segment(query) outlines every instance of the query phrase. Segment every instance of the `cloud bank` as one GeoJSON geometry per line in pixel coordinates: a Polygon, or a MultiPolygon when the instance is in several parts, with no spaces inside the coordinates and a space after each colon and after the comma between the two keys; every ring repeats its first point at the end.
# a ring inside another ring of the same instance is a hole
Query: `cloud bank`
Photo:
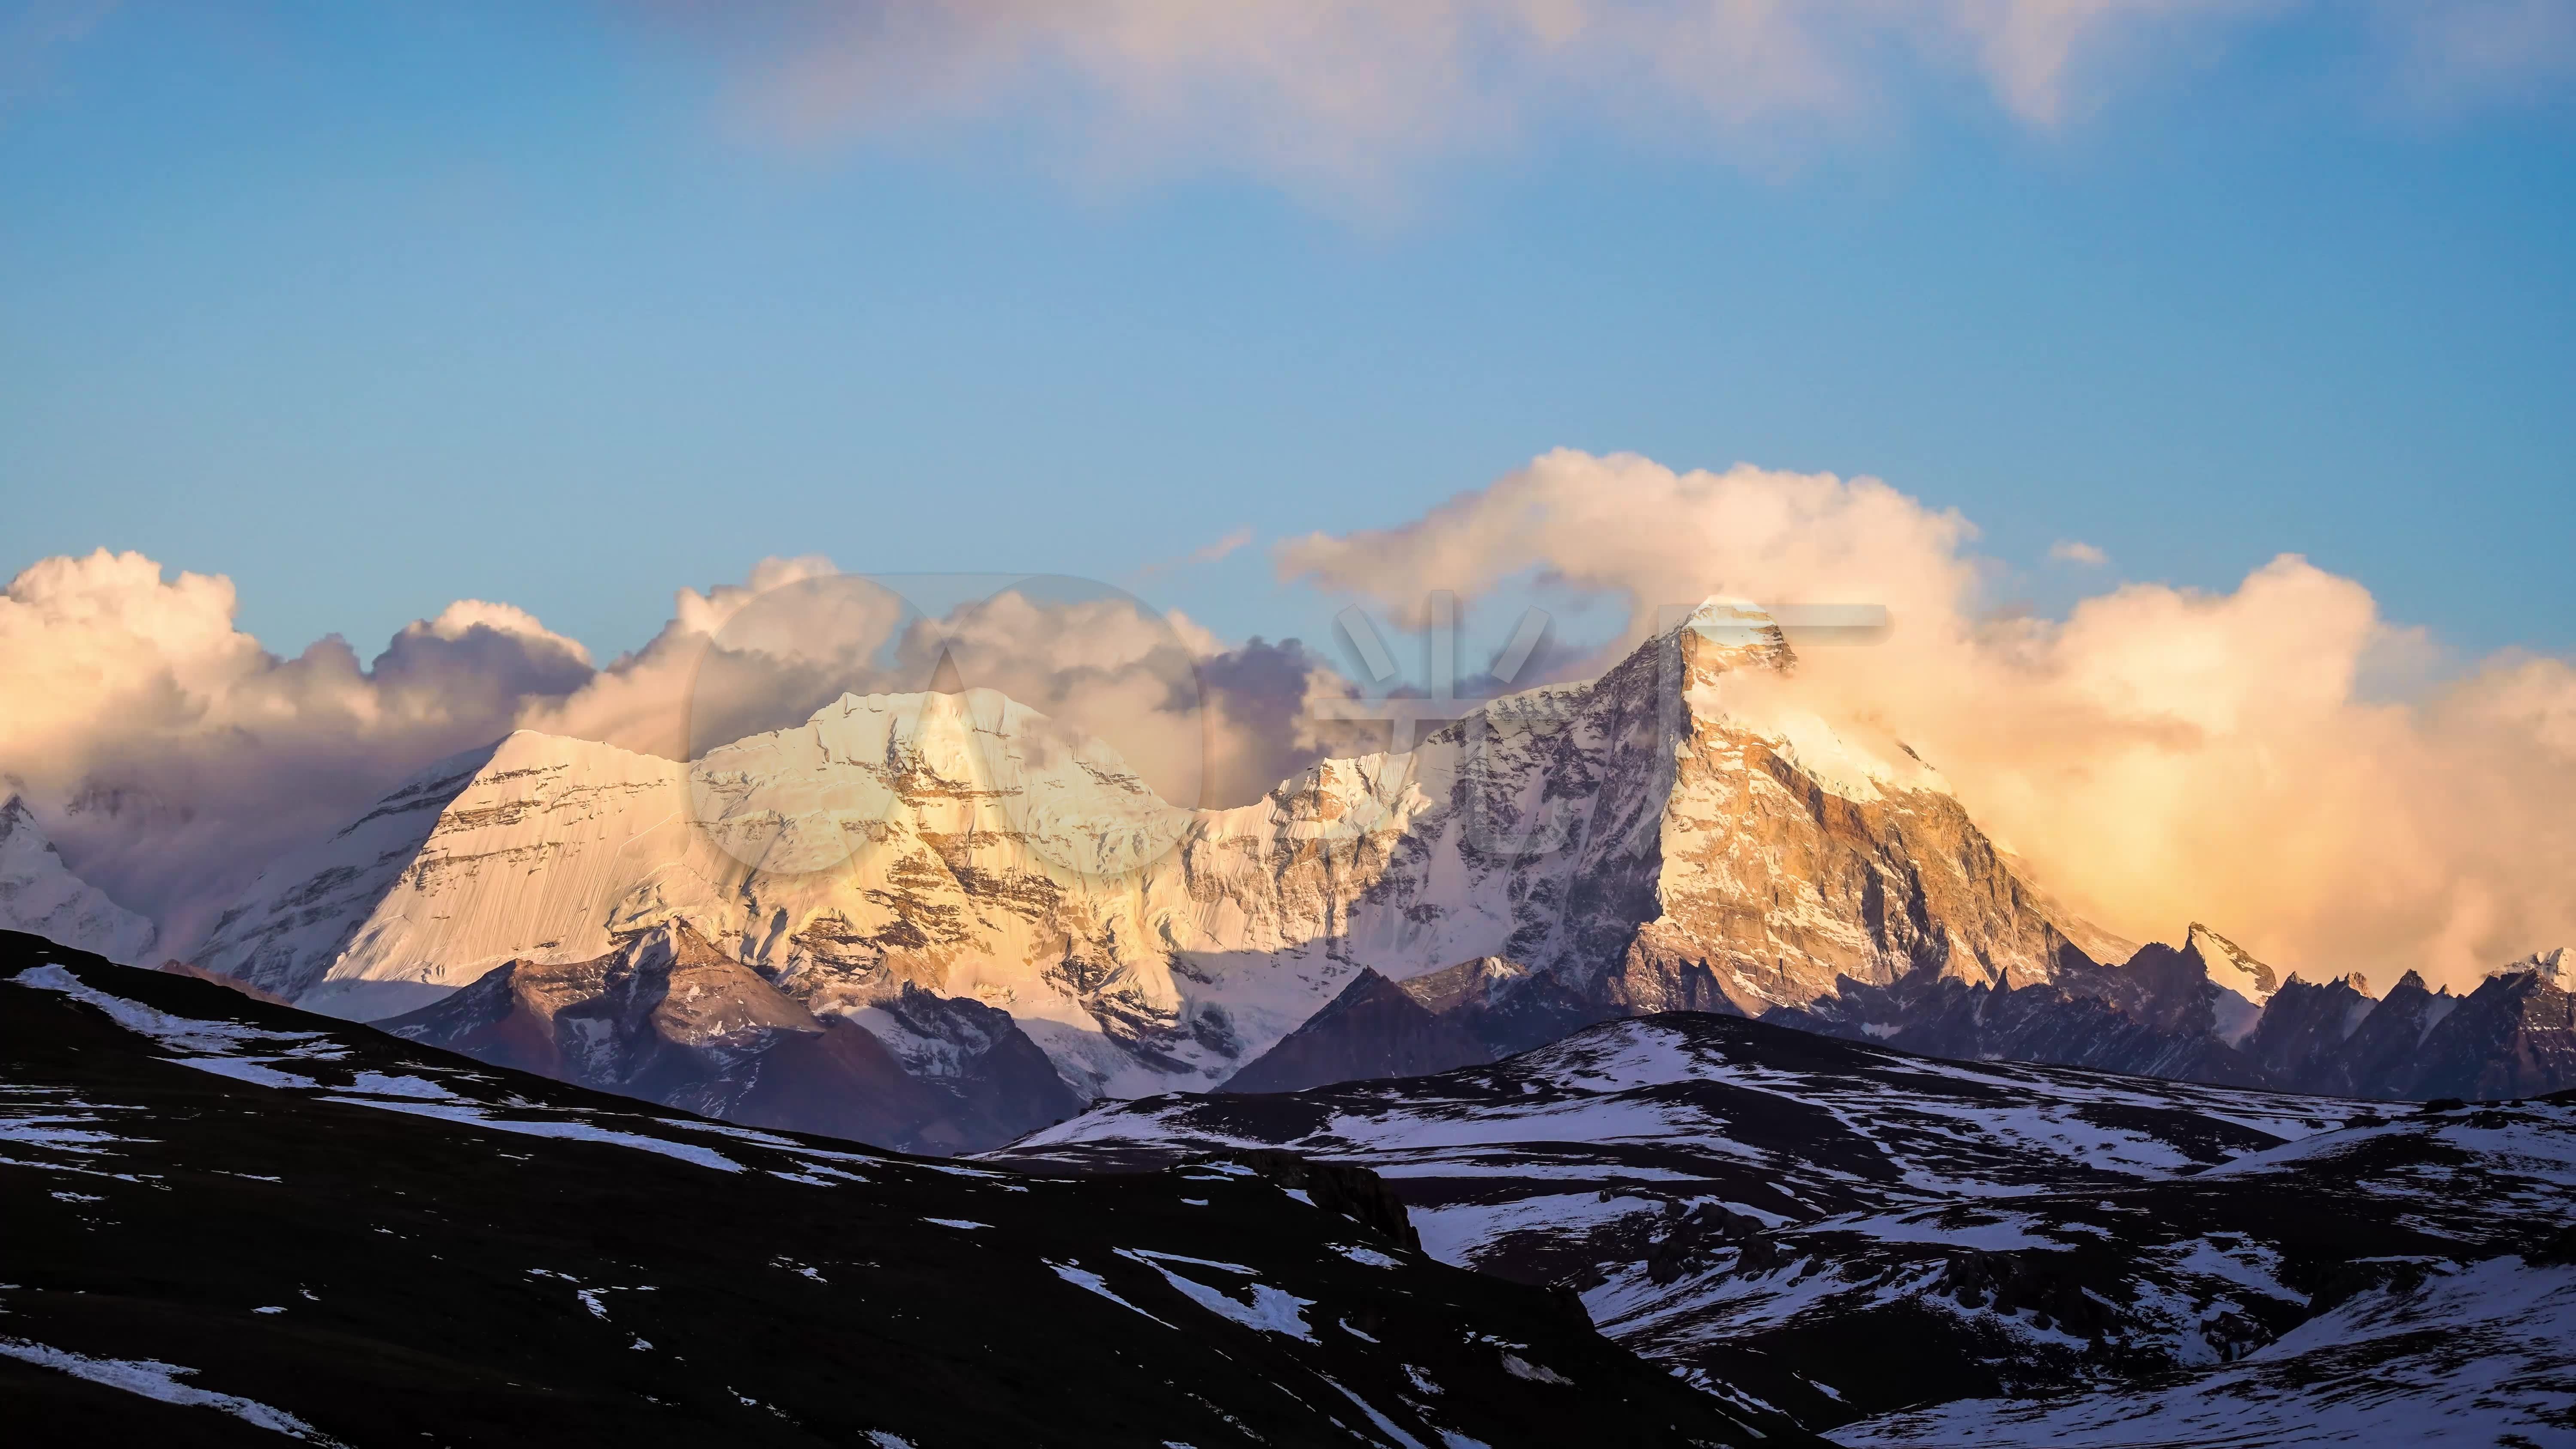
{"type": "Polygon", "coordinates": [[[1883,118],[1904,93],[1969,84],[2017,122],[2046,129],[2092,109],[2147,71],[2197,65],[2267,30],[2301,22],[2348,29],[2382,88],[2448,104],[2533,93],[2565,80],[2576,57],[2576,5],[2566,0],[2384,0],[2358,7],[2303,0],[1287,0],[778,0],[724,7],[641,0],[657,18],[686,17],[693,43],[724,46],[746,74],[746,103],[764,123],[801,138],[878,134],[960,119],[1012,119],[1108,168],[1217,165],[1333,187],[1376,181],[1426,158],[1489,149],[1564,118],[1754,150],[1883,118]]]}
{"type": "Polygon", "coordinates": [[[229,578],[182,572],[174,581],[143,554],[46,558],[19,574],[0,598],[0,677],[11,680],[10,709],[0,713],[0,794],[23,792],[76,871],[124,904],[155,916],[172,950],[194,942],[270,858],[345,825],[402,778],[439,759],[528,727],[675,758],[803,719],[841,693],[924,689],[945,653],[968,685],[995,688],[1115,744],[1165,797],[1181,804],[1255,797],[1322,747],[1303,718],[1308,695],[1340,689],[1339,680],[1292,641],[1226,647],[1181,616],[1161,617],[1124,596],[1036,600],[1008,590],[925,615],[885,588],[814,558],[764,560],[744,584],[676,592],[671,621],[643,648],[596,667],[587,649],[510,605],[466,599],[404,629],[368,664],[337,636],[283,658],[235,627],[236,593],[229,578]]]}
{"type": "Polygon", "coordinates": [[[1871,479],[1757,470],[1678,473],[1642,458],[1559,452],[1397,528],[1294,540],[1279,550],[1284,574],[1403,610],[1437,587],[1472,598],[1535,570],[1554,588],[1618,600],[1628,615],[1620,650],[1650,631],[1657,607],[1722,593],[1783,604],[1886,604],[1895,624],[1882,647],[1807,648],[1792,689],[1821,713],[1894,731],[1942,769],[1979,821],[2028,861],[2041,882],[2098,923],[2137,938],[2175,939],[2187,920],[2204,920],[2310,979],[2361,969],[2383,988],[2408,967],[2460,988],[2510,958],[2576,938],[2576,670],[2560,659],[2504,655],[2410,702],[2374,702],[2364,684],[2423,658],[2431,641],[2381,618],[2367,589],[2285,553],[2221,595],[2135,582],[2082,601],[2063,622],[1984,612],[1971,525],[1871,479]]]}
{"type": "MultiPolygon", "coordinates": [[[[1787,704],[1906,741],[1945,773],[1973,814],[2073,908],[2122,935],[2170,939],[2197,918],[2311,978],[2360,969],[2383,987],[2408,967],[2459,988],[2511,958],[2576,936],[2576,673],[2560,658],[2502,655],[2393,701],[2378,681],[2427,677],[2432,641],[2382,618],[2364,586],[2283,554],[2221,594],[2124,582],[2051,621],[1989,611],[1971,523],[1872,479],[1764,471],[1678,472],[1642,458],[1558,452],[1394,528],[1302,537],[1276,551],[1285,576],[1409,620],[1437,588],[1472,602],[1528,583],[1606,606],[1626,627],[1594,654],[1551,640],[1514,683],[1592,673],[1651,631],[1659,609],[1719,593],[1777,604],[1884,604],[1894,623],[1881,644],[1806,647],[1793,680],[1741,685],[1748,714],[1787,704]]],[[[1316,724],[1313,705],[1356,688],[1297,642],[1229,644],[1108,588],[1032,579],[930,607],[815,558],[765,560],[743,584],[676,592],[670,622],[644,647],[607,662],[508,604],[466,599],[402,630],[368,663],[335,636],[284,658],[237,629],[232,583],[104,551],[34,564],[0,595],[0,674],[14,685],[0,724],[0,775],[27,794],[77,870],[127,905],[156,915],[174,948],[194,940],[268,857],[337,828],[422,764],[527,726],[674,757],[801,719],[845,690],[921,690],[944,667],[1108,740],[1168,799],[1193,806],[1244,803],[1319,756],[1383,748],[1383,729],[1316,724]]]]}

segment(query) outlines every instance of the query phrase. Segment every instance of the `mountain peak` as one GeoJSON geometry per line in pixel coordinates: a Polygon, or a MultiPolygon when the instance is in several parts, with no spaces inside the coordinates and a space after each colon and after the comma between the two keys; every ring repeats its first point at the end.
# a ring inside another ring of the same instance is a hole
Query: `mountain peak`
{"type": "Polygon", "coordinates": [[[1795,671],[1796,658],[1779,623],[1765,610],[1749,601],[1712,595],[1697,606],[1666,635],[1675,640],[1693,673],[1756,669],[1786,674],[1795,671]]]}
{"type": "Polygon", "coordinates": [[[2490,976],[2534,974],[2561,990],[2576,990],[2576,950],[2561,946],[2535,952],[2490,972],[2490,976]]]}
{"type": "Polygon", "coordinates": [[[2230,940],[2198,922],[2192,922],[2186,933],[2186,948],[2197,952],[2213,982],[2257,1003],[2266,999],[2278,988],[2279,980],[2273,969],[2230,940]]]}

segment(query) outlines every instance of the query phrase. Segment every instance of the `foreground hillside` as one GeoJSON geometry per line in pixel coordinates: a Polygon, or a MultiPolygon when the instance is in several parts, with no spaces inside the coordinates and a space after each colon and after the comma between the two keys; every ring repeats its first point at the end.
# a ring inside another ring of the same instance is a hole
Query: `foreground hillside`
{"type": "Polygon", "coordinates": [[[1602,1024],[1500,1064],[1285,1094],[1173,1095],[1099,1107],[997,1154],[1010,1162],[1073,1171],[1137,1171],[1205,1152],[1275,1147],[1372,1168],[1409,1204],[1427,1250],[1456,1263],[1578,1290],[1603,1331],[1716,1391],[1870,1443],[2281,1444],[2302,1424],[2352,1425],[2396,1412],[2480,1443],[2565,1442],[2576,1415],[2576,1100],[2396,1106],[2194,1085],[2060,1067],[1945,1061],[1729,1017],[1680,1014],[1602,1024]],[[2167,1429],[2130,1438],[2123,1404],[2150,1410],[2167,1429]],[[1947,1410],[1898,1422],[1855,1422],[1946,1402],[1947,1410]]]}
{"type": "Polygon", "coordinates": [[[180,977],[128,970],[23,935],[0,934],[0,1395],[9,1443],[516,1444],[1279,1444],[1486,1445],[1801,1442],[1789,1425],[1702,1396],[1602,1339],[1559,1299],[1430,1261],[1408,1247],[1400,1215],[1370,1211],[1364,1178],[1300,1177],[1295,1164],[1211,1164],[1111,1181],[1057,1181],[901,1157],[658,1111],[461,1060],[180,977]]]}

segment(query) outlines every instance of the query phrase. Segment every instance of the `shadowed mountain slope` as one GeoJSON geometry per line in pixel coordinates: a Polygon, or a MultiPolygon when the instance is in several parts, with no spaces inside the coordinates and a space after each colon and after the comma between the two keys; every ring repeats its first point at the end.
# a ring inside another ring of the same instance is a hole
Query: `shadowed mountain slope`
{"type": "Polygon", "coordinates": [[[394,1035],[504,1066],[750,1125],[814,1132],[903,1150],[953,1153],[989,1147],[1076,1113],[1084,1105],[1004,1011],[908,988],[880,1010],[912,1030],[884,1033],[898,1042],[936,1039],[951,1050],[911,1071],[882,1037],[840,1016],[817,1016],[680,922],[630,936],[609,956],[578,963],[511,962],[427,1007],[376,1024],[394,1035]]]}

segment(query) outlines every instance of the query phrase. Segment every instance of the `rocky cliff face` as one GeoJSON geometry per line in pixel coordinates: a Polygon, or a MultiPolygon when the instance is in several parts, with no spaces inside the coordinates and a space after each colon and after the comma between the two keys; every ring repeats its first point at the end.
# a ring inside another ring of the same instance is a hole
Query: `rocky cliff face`
{"type": "Polygon", "coordinates": [[[0,804],[0,928],[37,934],[74,949],[93,952],[125,964],[140,964],[155,945],[157,932],[149,920],[123,908],[72,873],[23,800],[13,794],[0,804]]]}
{"type": "Polygon", "coordinates": [[[1880,1040],[1912,1051],[1970,1059],[2035,1061],[2200,1081],[2262,1086],[2275,1079],[2235,1046],[2265,1010],[2233,989],[2248,985],[2270,999],[2268,969],[2195,923],[2179,949],[2149,942],[2120,965],[2100,965],[2072,948],[2060,954],[2060,970],[2042,981],[1992,983],[1933,977],[1854,989],[1801,1013],[1772,1013],[1769,1019],[1842,1035],[1880,1040]]]}
{"type": "MultiPolygon", "coordinates": [[[[2102,966],[2070,950],[2053,978],[2015,986],[1920,975],[1879,986],[1847,981],[1834,997],[1761,1013],[1770,1023],[1956,1059],[2047,1063],[2190,1081],[2379,1099],[2504,1099],[2576,1087],[2576,1004],[2557,968],[2565,953],[2547,953],[2507,966],[2467,998],[2429,990],[2414,972],[2376,1001],[2358,976],[2320,985],[2293,978],[2276,990],[2273,970],[2197,923],[2180,949],[2150,942],[2120,966],[2102,966]]],[[[1551,1036],[1475,1030],[1426,1008],[1425,986],[1481,969],[1489,974],[1526,968],[1473,962],[1396,985],[1369,974],[1226,1086],[1229,1090],[1270,1092],[1431,1071],[1496,1060],[1551,1036]]],[[[1575,997],[1549,1008],[1566,1029],[1626,1012],[1596,998],[1575,997]]]]}

